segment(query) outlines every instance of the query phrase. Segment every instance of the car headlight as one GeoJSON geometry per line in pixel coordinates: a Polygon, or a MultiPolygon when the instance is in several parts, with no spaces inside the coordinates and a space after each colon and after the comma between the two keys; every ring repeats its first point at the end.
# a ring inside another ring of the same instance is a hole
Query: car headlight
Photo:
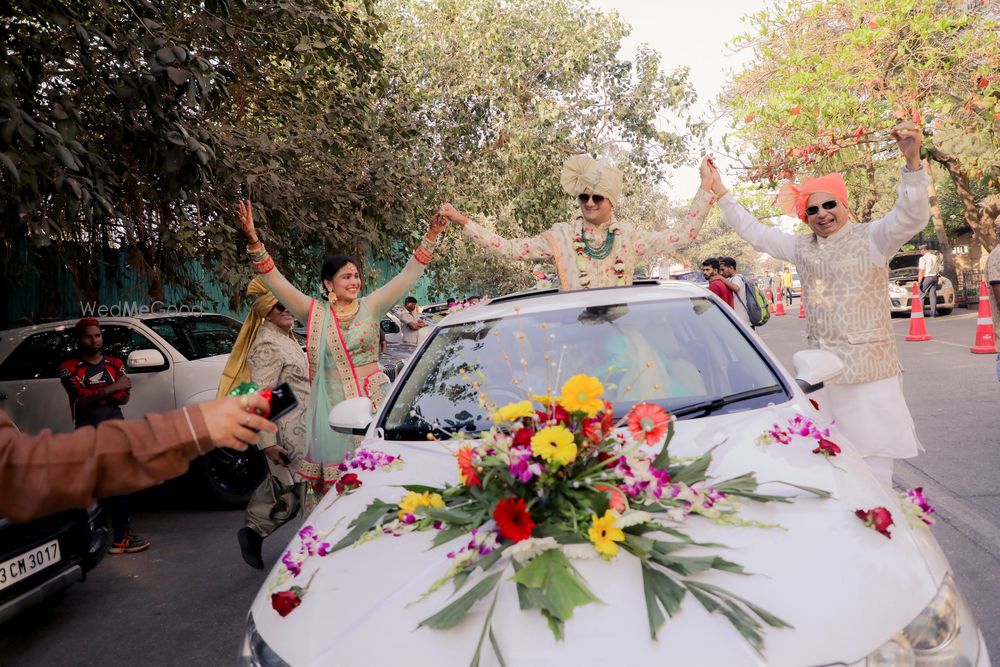
{"type": "Polygon", "coordinates": [[[290,667],[275,651],[268,646],[256,629],[252,613],[248,617],[244,640],[239,659],[239,666],[244,667],[290,667]]]}
{"type": "Polygon", "coordinates": [[[967,605],[958,590],[951,575],[947,574],[935,597],[919,615],[902,630],[866,657],[862,664],[868,667],[969,667],[976,664],[979,656],[979,638],[976,623],[967,605]]]}
{"type": "Polygon", "coordinates": [[[902,287],[893,283],[888,283],[888,289],[889,293],[895,295],[906,295],[906,290],[902,287]]]}

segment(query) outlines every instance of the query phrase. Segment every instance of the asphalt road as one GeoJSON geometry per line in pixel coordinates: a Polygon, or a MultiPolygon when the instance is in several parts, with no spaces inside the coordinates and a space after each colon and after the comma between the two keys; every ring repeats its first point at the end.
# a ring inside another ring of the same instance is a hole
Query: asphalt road
{"type": "MultiPolygon", "coordinates": [[[[84,583],[73,586],[57,598],[0,627],[0,665],[234,665],[248,608],[265,575],[246,566],[239,555],[234,532],[242,525],[242,511],[213,512],[185,506],[181,489],[167,487],[145,497],[134,519],[134,530],[153,541],[152,549],[137,555],[107,556],[84,583]]],[[[932,529],[954,567],[960,587],[971,604],[994,657],[1000,657],[1000,449],[997,436],[1000,411],[994,412],[1000,390],[994,371],[995,356],[969,354],[975,331],[975,313],[959,310],[950,316],[926,321],[934,341],[905,343],[908,319],[894,320],[905,372],[905,389],[926,453],[897,467],[896,480],[904,487],[922,486],[938,510],[939,521],[932,529]]],[[[786,317],[772,319],[759,333],[789,368],[793,352],[802,348],[803,320],[797,319],[797,302],[786,317]]],[[[294,529],[288,525],[264,544],[265,565],[272,566],[294,529]]]]}

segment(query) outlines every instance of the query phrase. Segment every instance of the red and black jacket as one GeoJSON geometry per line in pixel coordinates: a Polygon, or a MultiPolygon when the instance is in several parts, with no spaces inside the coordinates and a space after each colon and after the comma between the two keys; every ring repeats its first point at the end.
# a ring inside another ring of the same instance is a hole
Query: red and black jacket
{"type": "Polygon", "coordinates": [[[128,402],[130,395],[129,389],[106,394],[104,388],[113,384],[125,374],[125,366],[120,359],[112,357],[104,357],[94,365],[78,359],[72,359],[65,362],[59,368],[61,382],[69,396],[71,412],[77,428],[88,425],[95,426],[101,422],[113,419],[125,419],[120,406],[128,402]]]}

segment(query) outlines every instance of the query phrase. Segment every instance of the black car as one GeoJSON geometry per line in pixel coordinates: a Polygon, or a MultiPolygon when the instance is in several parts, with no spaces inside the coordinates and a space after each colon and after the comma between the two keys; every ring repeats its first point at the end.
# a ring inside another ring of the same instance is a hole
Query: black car
{"type": "Polygon", "coordinates": [[[110,538],[104,513],[97,504],[88,509],[66,511],[25,523],[15,523],[0,517],[0,623],[4,623],[25,609],[53,595],[74,583],[85,579],[87,573],[97,565],[106,552],[110,538]]]}

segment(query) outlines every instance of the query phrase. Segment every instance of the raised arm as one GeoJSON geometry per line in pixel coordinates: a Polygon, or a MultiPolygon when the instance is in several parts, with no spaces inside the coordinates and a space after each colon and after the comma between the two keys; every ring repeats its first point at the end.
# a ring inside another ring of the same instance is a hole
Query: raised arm
{"type": "Polygon", "coordinates": [[[734,198],[723,183],[720,174],[715,170],[711,189],[718,199],[724,222],[736,231],[739,236],[757,250],[786,261],[795,262],[796,235],[783,232],[781,230],[764,225],[734,198]]]}
{"type": "Polygon", "coordinates": [[[259,240],[254,227],[252,207],[250,201],[240,201],[238,211],[241,228],[248,242],[247,250],[253,260],[254,266],[264,283],[275,296],[293,315],[297,319],[303,322],[307,320],[310,306],[313,299],[299,291],[278,271],[273,260],[259,240]]]}
{"type": "Polygon", "coordinates": [[[423,273],[427,265],[432,258],[434,247],[440,234],[448,223],[448,218],[440,215],[435,215],[431,222],[429,230],[409,261],[399,273],[384,285],[374,291],[366,297],[373,317],[379,319],[396,303],[409,292],[423,273]]]}
{"type": "Polygon", "coordinates": [[[438,214],[462,226],[463,234],[481,247],[498,256],[518,260],[539,260],[550,261],[554,255],[545,233],[530,237],[506,239],[476,223],[461,213],[450,204],[445,202],[438,210],[438,214]]]}
{"type": "Polygon", "coordinates": [[[711,158],[706,156],[702,161],[699,170],[701,178],[701,186],[691,203],[682,222],[667,230],[651,231],[641,231],[637,233],[637,253],[642,254],[662,255],[686,246],[695,241],[706,218],[717,198],[711,190],[717,173],[711,158]]]}
{"type": "Polygon", "coordinates": [[[870,240],[872,251],[881,261],[888,262],[903,244],[926,226],[929,219],[929,198],[927,190],[930,180],[928,170],[924,169],[919,156],[922,133],[912,122],[905,122],[893,129],[891,133],[906,160],[906,166],[903,170],[899,187],[897,201],[893,209],[884,217],[871,223],[870,240]]]}

